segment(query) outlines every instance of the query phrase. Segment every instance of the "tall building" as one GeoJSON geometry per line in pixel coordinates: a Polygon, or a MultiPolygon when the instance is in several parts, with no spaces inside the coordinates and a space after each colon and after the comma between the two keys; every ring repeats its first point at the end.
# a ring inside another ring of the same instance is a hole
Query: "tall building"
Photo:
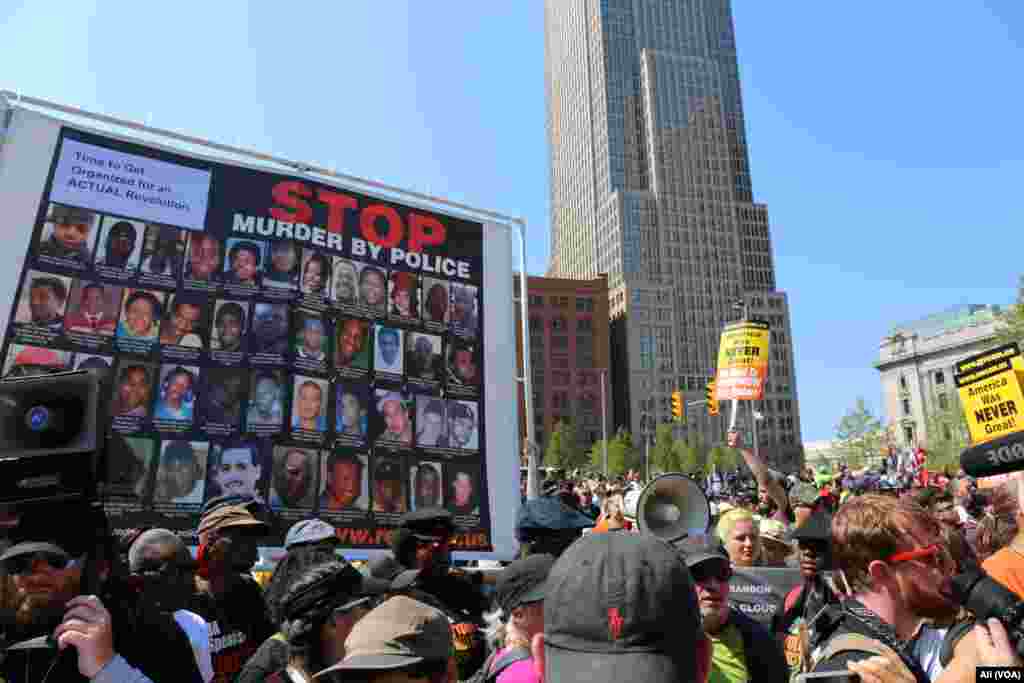
{"type": "MultiPolygon", "coordinates": [[[[800,423],[786,294],[777,291],[766,206],[753,200],[732,18],[729,0],[545,0],[546,89],[551,191],[551,276],[583,279],[607,272],[612,322],[612,376],[616,423],[639,435],[670,418],[670,393],[678,387],[689,401],[702,400],[704,385],[714,373],[719,337],[723,325],[740,317],[742,301],[751,316],[767,317],[773,324],[769,388],[758,409],[766,417],[759,431],[765,453],[785,470],[795,467],[800,459],[800,423]]],[[[728,414],[725,410],[720,418],[692,417],[684,429],[699,429],[708,440],[721,441],[728,414]]]]}
{"type": "MultiPolygon", "coordinates": [[[[603,275],[590,280],[572,280],[529,276],[527,282],[532,381],[533,387],[532,403],[536,442],[543,449],[558,422],[567,419],[574,425],[579,447],[588,449],[602,437],[601,400],[601,382],[606,381],[605,405],[609,434],[612,400],[607,386],[609,366],[609,327],[607,278],[603,275]]],[[[520,376],[523,368],[521,335],[518,276],[514,276],[514,291],[517,298],[517,360],[520,376]]],[[[526,417],[522,390],[520,385],[520,435],[525,439],[526,417]]]]}
{"type": "Polygon", "coordinates": [[[874,365],[880,373],[884,421],[895,446],[906,447],[927,447],[933,439],[948,440],[955,437],[947,420],[932,420],[933,416],[942,415],[955,408],[954,365],[963,359],[998,345],[997,339],[999,306],[981,305],[960,305],[912,322],[895,326],[880,342],[878,362],[874,365]],[[933,433],[937,429],[944,433],[933,433]]]}

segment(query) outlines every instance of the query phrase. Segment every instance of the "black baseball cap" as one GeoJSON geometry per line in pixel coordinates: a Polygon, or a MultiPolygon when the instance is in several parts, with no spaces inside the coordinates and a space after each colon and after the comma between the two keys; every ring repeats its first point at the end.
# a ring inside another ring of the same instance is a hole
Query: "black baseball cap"
{"type": "Polygon", "coordinates": [[[639,534],[606,533],[586,535],[569,547],[553,566],[548,577],[545,608],[546,681],[586,680],[592,683],[620,683],[625,679],[648,683],[673,683],[695,679],[697,669],[696,648],[687,646],[697,641],[703,631],[692,577],[676,548],[656,537],[639,534]]]}
{"type": "Polygon", "coordinates": [[[453,517],[451,512],[444,508],[438,507],[426,507],[406,513],[401,517],[399,527],[410,530],[413,535],[422,540],[430,540],[440,537],[450,536],[455,528],[453,517]]]}
{"type": "Polygon", "coordinates": [[[547,554],[536,554],[513,562],[503,569],[499,575],[495,591],[495,600],[507,617],[519,605],[538,602],[545,599],[547,578],[556,560],[554,556],[547,554]]]}
{"type": "Polygon", "coordinates": [[[802,541],[808,541],[831,542],[832,532],[831,528],[832,524],[832,517],[825,509],[819,508],[798,527],[789,532],[788,536],[788,540],[802,541]]]}

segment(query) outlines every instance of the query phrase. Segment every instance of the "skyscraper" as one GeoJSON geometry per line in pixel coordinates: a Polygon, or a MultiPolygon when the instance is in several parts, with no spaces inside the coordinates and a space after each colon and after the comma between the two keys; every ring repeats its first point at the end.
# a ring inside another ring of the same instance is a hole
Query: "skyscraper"
{"type": "MultiPolygon", "coordinates": [[[[765,418],[758,425],[764,451],[778,466],[795,467],[800,449],[800,430],[787,298],[777,291],[766,206],[753,200],[730,0],[545,0],[546,97],[551,179],[551,277],[589,278],[608,273],[612,335],[612,378],[616,425],[639,435],[670,418],[670,393],[678,387],[689,401],[702,400],[704,386],[714,373],[721,326],[743,314],[768,320],[773,326],[768,392],[755,407],[765,418]]],[[[687,409],[687,429],[719,442],[729,414],[710,420],[701,409],[687,409]]],[[[749,426],[751,412],[744,406],[739,424],[749,426]]]]}

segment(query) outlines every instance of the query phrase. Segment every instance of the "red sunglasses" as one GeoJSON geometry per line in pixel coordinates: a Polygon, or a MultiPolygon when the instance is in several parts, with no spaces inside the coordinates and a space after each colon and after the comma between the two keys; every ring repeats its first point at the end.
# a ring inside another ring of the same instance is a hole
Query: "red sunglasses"
{"type": "Polygon", "coordinates": [[[938,544],[933,544],[922,548],[896,553],[887,558],[886,562],[891,563],[897,563],[915,560],[931,559],[932,564],[943,552],[942,547],[938,544]]]}

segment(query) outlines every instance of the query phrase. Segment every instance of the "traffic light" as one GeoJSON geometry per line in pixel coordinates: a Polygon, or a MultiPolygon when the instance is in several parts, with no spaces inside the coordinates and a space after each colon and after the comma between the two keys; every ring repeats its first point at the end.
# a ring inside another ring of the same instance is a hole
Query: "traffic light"
{"type": "Polygon", "coordinates": [[[683,418],[683,401],[681,392],[677,390],[672,393],[671,397],[672,403],[672,415],[676,422],[681,422],[683,418]]]}
{"type": "Polygon", "coordinates": [[[719,410],[718,401],[715,394],[715,380],[713,379],[707,383],[705,393],[707,404],[707,408],[709,416],[715,416],[719,414],[719,410]]]}

